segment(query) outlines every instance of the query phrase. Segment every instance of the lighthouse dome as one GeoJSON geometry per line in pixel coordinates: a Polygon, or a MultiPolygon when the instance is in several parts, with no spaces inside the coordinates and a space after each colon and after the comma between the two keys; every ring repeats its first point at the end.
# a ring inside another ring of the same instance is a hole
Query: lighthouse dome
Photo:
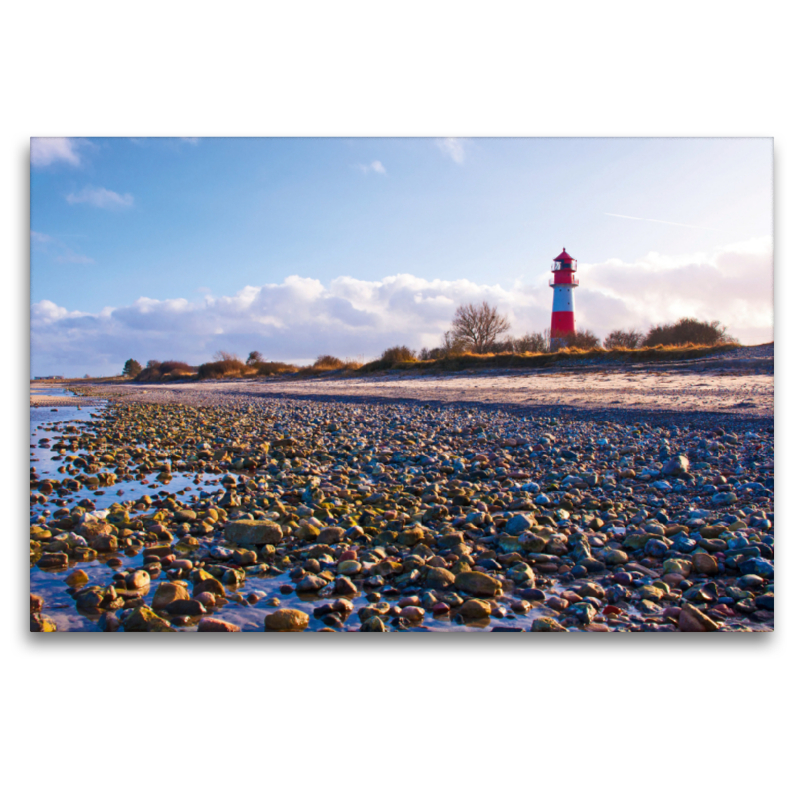
{"type": "Polygon", "coordinates": [[[575,260],[568,254],[564,247],[561,254],[554,259],[554,261],[559,262],[571,262],[575,260]]]}

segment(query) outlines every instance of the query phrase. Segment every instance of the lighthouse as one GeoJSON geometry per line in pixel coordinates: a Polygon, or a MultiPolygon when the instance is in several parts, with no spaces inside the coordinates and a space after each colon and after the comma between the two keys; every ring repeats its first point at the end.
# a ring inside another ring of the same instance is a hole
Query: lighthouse
{"type": "Polygon", "coordinates": [[[570,256],[564,248],[561,254],[555,258],[551,268],[552,274],[549,284],[554,289],[550,334],[551,350],[556,350],[560,347],[566,345],[570,337],[576,333],[573,297],[573,289],[578,286],[578,279],[574,276],[577,269],[577,261],[570,256]]]}

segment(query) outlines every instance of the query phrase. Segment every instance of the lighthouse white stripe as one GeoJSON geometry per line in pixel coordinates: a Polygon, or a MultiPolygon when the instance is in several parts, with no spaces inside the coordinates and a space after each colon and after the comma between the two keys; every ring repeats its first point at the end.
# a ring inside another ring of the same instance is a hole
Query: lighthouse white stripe
{"type": "Polygon", "coordinates": [[[564,311],[573,311],[572,287],[568,286],[562,286],[564,287],[554,286],[553,306],[552,310],[555,312],[564,311]]]}

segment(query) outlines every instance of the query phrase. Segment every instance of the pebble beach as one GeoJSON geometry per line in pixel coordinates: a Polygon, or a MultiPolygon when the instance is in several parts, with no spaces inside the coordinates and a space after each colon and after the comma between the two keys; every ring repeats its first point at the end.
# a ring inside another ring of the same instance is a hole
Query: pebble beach
{"type": "Polygon", "coordinates": [[[745,349],[748,357],[708,359],[703,364],[627,369],[597,364],[574,370],[421,376],[385,374],[368,378],[117,386],[83,384],[72,393],[31,394],[31,629],[37,631],[158,632],[766,632],[774,629],[774,443],[771,345],[745,349]]]}

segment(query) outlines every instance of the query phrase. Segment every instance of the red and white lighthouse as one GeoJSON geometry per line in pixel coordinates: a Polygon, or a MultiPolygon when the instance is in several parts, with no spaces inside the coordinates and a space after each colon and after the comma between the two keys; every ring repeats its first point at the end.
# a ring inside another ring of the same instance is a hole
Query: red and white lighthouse
{"type": "Polygon", "coordinates": [[[576,331],[574,314],[573,289],[578,286],[578,279],[574,276],[577,269],[577,262],[563,249],[562,253],[555,259],[551,268],[552,274],[550,284],[554,291],[550,333],[551,349],[557,349],[565,344],[570,336],[574,335],[576,331]]]}

